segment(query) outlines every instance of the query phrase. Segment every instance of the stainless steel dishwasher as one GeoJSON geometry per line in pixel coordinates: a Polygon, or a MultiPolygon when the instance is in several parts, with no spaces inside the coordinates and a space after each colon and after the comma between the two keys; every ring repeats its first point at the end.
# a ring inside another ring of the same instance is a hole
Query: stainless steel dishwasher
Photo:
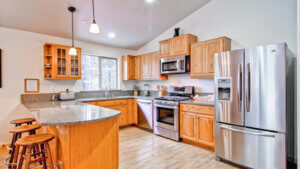
{"type": "Polygon", "coordinates": [[[137,100],[138,106],[138,126],[143,129],[150,131],[153,131],[153,107],[152,100],[140,99],[137,100]]]}

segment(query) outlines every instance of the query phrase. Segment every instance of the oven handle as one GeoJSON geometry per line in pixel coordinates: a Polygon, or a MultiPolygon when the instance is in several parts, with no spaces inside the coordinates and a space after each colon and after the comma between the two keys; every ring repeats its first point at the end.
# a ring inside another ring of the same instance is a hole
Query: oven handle
{"type": "Polygon", "coordinates": [[[160,104],[154,104],[155,107],[167,108],[174,109],[178,109],[178,106],[171,106],[160,104]]]}

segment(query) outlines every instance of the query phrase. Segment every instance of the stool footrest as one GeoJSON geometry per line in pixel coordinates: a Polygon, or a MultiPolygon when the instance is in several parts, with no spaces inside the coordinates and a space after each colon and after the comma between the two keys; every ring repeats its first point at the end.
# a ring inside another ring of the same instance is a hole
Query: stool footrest
{"type": "MultiPolygon", "coordinates": [[[[31,169],[40,168],[44,166],[42,165],[37,165],[30,168],[31,169]]],[[[54,165],[54,168],[56,169],[60,169],[58,167],[54,165]]],[[[46,163],[47,167],[51,166],[48,164],[47,164],[46,163]]]]}
{"type": "Polygon", "coordinates": [[[3,162],[3,164],[4,164],[8,166],[13,166],[19,164],[17,163],[13,163],[7,162],[12,158],[10,157],[6,158],[3,162]]]}

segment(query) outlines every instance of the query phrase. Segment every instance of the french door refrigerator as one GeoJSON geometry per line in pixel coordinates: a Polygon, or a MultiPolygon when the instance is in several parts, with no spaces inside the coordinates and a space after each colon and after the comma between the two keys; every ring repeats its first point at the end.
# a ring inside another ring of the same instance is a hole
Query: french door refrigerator
{"type": "Polygon", "coordinates": [[[288,158],[294,159],[294,74],[293,58],[285,43],[278,44],[224,52],[215,54],[215,90],[216,96],[215,103],[215,116],[216,120],[215,129],[215,153],[217,159],[229,161],[248,168],[261,169],[284,169],[288,168],[288,158]]]}

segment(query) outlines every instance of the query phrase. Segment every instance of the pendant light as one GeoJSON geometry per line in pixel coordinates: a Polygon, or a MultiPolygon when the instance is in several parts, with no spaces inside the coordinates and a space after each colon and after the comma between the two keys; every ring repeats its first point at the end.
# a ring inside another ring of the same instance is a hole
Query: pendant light
{"type": "Polygon", "coordinates": [[[69,7],[68,9],[72,14],[72,48],[70,48],[69,53],[69,55],[73,56],[77,55],[77,52],[74,46],[74,30],[73,29],[74,25],[73,21],[74,23],[73,14],[76,10],[76,8],[74,7],[69,7]]]}
{"type": "Polygon", "coordinates": [[[94,5],[94,0],[92,0],[92,5],[93,17],[93,21],[90,26],[89,31],[91,33],[99,34],[100,32],[99,26],[98,25],[95,20],[95,16],[94,5]]]}

